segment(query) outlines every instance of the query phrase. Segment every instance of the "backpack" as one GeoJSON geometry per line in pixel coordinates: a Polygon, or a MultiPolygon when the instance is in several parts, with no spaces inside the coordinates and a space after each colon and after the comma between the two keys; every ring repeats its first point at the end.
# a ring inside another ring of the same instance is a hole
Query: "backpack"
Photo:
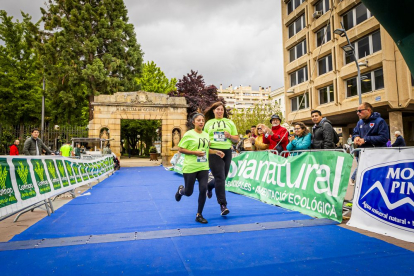
{"type": "MultiPolygon", "coordinates": [[[[333,136],[333,141],[335,145],[339,142],[339,136],[333,127],[332,126],[333,136]]],[[[327,123],[329,122],[326,122],[323,124],[327,123]]]]}

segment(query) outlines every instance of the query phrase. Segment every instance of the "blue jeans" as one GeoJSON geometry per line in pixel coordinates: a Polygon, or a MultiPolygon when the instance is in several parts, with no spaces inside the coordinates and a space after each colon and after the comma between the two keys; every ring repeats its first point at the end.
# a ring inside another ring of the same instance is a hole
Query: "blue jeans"
{"type": "MultiPolygon", "coordinates": [[[[358,168],[358,164],[357,165],[357,166],[354,171],[351,177],[351,180],[355,181],[356,177],[357,170],[358,168]]],[[[359,159],[358,157],[355,157],[357,162],[358,163],[359,159]]]]}

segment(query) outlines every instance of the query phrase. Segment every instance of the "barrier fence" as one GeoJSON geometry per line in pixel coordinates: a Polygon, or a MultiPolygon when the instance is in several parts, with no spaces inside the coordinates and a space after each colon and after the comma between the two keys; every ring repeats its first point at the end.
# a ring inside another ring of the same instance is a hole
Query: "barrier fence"
{"type": "Polygon", "coordinates": [[[112,156],[108,155],[94,160],[83,160],[73,159],[55,156],[28,156],[12,157],[10,156],[0,157],[0,221],[29,207],[45,204],[46,208],[49,214],[49,208],[54,208],[47,204],[51,197],[70,191],[80,186],[88,184],[110,173],[114,170],[114,166],[112,156]]]}

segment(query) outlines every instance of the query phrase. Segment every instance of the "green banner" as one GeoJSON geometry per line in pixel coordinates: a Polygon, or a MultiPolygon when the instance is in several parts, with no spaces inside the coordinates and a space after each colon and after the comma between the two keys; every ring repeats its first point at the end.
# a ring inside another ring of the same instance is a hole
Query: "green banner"
{"type": "Polygon", "coordinates": [[[57,168],[53,160],[51,159],[45,159],[46,164],[48,173],[50,178],[51,179],[54,190],[57,190],[61,188],[62,187],[60,181],[59,177],[57,173],[57,168]]]}
{"type": "Polygon", "coordinates": [[[82,176],[80,171],[80,167],[78,163],[73,162],[72,165],[73,169],[75,173],[76,179],[77,182],[79,183],[83,181],[82,176]]]}
{"type": "Polygon", "coordinates": [[[73,185],[77,183],[76,180],[76,176],[73,169],[72,168],[71,163],[72,165],[72,162],[65,160],[64,162],[66,167],[67,173],[68,171],[69,181],[71,185],[73,185]]]}
{"type": "Polygon", "coordinates": [[[56,161],[62,182],[64,188],[65,187],[69,186],[69,182],[68,177],[65,170],[64,165],[64,164],[63,160],[56,160],[56,161]]]}
{"type": "Polygon", "coordinates": [[[45,172],[45,168],[43,163],[42,160],[38,159],[32,159],[31,162],[33,167],[34,173],[39,190],[40,194],[43,194],[51,191],[51,184],[46,176],[45,172]]]}
{"type": "Polygon", "coordinates": [[[24,200],[31,198],[36,196],[36,192],[35,189],[30,173],[30,169],[26,159],[17,159],[17,158],[12,160],[13,163],[15,168],[15,175],[18,187],[21,195],[21,199],[24,200]]]}
{"type": "Polygon", "coordinates": [[[176,163],[174,166],[173,171],[178,172],[176,173],[182,174],[183,166],[184,162],[185,154],[181,154],[176,163]]]}
{"type": "Polygon", "coordinates": [[[331,219],[338,222],[342,222],[342,206],[348,184],[353,159],[351,155],[344,153],[332,151],[308,152],[287,159],[269,152],[246,152],[237,157],[233,158],[228,176],[226,180],[226,190],[248,196],[270,204],[274,204],[312,216],[331,219]]]}
{"type": "Polygon", "coordinates": [[[83,180],[85,181],[89,180],[89,175],[87,171],[87,165],[85,163],[81,163],[80,162],[79,167],[83,180]]]}
{"type": "Polygon", "coordinates": [[[10,174],[10,168],[8,164],[6,159],[0,159],[0,207],[3,207],[17,202],[14,191],[12,186],[10,174]]]}

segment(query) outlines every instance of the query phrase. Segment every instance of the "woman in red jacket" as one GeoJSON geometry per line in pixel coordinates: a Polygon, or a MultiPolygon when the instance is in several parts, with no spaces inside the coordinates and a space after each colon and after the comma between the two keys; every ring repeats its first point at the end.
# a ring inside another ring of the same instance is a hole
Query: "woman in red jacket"
{"type": "Polygon", "coordinates": [[[19,144],[19,140],[15,140],[13,145],[10,146],[10,155],[19,155],[18,147],[17,147],[19,144]]]}

